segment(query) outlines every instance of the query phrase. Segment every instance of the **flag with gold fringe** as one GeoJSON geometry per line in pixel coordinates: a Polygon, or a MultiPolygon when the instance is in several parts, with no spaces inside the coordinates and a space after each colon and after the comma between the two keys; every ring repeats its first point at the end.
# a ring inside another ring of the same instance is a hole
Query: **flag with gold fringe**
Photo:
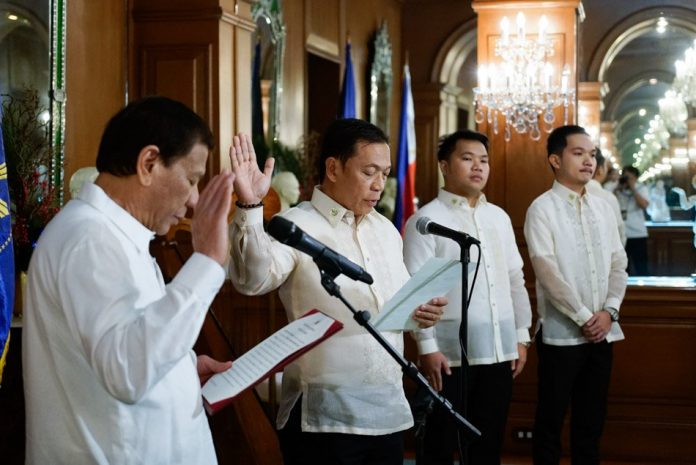
{"type": "Polygon", "coordinates": [[[0,105],[0,273],[2,277],[0,281],[0,349],[2,353],[0,360],[0,386],[9,346],[10,331],[14,302],[15,279],[14,274],[14,256],[12,240],[12,229],[10,213],[10,205],[7,169],[2,134],[2,109],[0,105]]]}

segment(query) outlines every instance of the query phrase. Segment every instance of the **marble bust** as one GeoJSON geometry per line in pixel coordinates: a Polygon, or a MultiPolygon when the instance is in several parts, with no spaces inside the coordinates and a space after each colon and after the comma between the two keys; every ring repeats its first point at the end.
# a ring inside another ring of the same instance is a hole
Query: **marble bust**
{"type": "Polygon", "coordinates": [[[300,184],[296,176],[292,172],[286,171],[277,173],[272,179],[271,185],[278,195],[280,199],[281,212],[287,209],[298,202],[300,195],[300,184]]]}
{"type": "Polygon", "coordinates": [[[69,184],[69,189],[71,198],[75,198],[79,192],[82,186],[86,182],[93,183],[96,179],[99,173],[95,167],[91,166],[81,168],[74,172],[70,179],[69,184]]]}

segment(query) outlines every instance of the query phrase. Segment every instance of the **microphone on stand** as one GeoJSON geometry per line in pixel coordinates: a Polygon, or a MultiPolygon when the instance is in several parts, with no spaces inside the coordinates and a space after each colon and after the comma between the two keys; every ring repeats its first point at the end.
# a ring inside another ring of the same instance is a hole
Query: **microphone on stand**
{"type": "Polygon", "coordinates": [[[270,221],[268,225],[268,233],[280,242],[296,249],[311,256],[317,264],[319,268],[325,271],[333,271],[338,274],[342,274],[351,279],[369,284],[373,284],[373,279],[370,274],[361,267],[335,251],[328,247],[305,232],[294,223],[280,216],[274,216],[270,221]]]}
{"type": "Polygon", "coordinates": [[[457,231],[434,222],[429,217],[421,217],[417,220],[416,227],[419,233],[424,235],[429,234],[437,235],[451,239],[461,244],[473,245],[474,244],[480,244],[479,240],[463,232],[457,231]]]}

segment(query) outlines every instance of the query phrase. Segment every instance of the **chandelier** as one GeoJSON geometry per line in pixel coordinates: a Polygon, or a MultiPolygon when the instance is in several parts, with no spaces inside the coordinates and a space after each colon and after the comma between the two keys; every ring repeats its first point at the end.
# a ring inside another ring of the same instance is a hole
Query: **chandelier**
{"type": "Polygon", "coordinates": [[[696,40],[695,38],[694,45],[686,50],[684,60],[678,60],[675,62],[676,74],[673,83],[673,88],[680,94],[684,101],[696,107],[696,40]]]}
{"type": "Polygon", "coordinates": [[[519,134],[528,133],[532,140],[540,140],[542,127],[545,132],[551,132],[555,120],[554,109],[562,104],[564,111],[564,124],[567,124],[569,107],[574,102],[575,90],[569,87],[570,69],[568,65],[564,65],[560,78],[560,86],[553,82],[554,69],[547,59],[553,55],[553,43],[546,33],[548,23],[545,16],[540,17],[537,38],[529,38],[525,31],[525,15],[520,11],[516,18],[517,34],[512,37],[509,31],[510,24],[506,16],[501,23],[501,36],[496,42],[494,55],[502,59],[501,63],[487,65],[483,64],[478,67],[478,87],[474,88],[476,110],[475,115],[476,122],[480,124],[486,121],[493,126],[494,133],[499,134],[498,116],[502,115],[505,121],[504,136],[506,141],[510,140],[513,128],[519,134]]]}
{"type": "Polygon", "coordinates": [[[683,136],[686,132],[687,127],[686,122],[688,115],[687,108],[683,100],[679,96],[675,90],[671,89],[666,92],[664,97],[658,101],[660,115],[666,128],[671,133],[678,136],[683,136]]]}

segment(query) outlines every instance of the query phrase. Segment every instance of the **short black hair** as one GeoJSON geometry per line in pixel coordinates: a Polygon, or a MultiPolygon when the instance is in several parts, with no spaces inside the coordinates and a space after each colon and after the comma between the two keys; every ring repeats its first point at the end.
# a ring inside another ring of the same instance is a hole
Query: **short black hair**
{"type": "Polygon", "coordinates": [[[635,167],[631,165],[627,165],[622,168],[622,175],[627,172],[634,174],[636,178],[640,177],[640,171],[635,167]]]}
{"type": "Polygon", "coordinates": [[[576,134],[580,134],[589,135],[583,127],[575,125],[566,125],[554,129],[549,135],[547,142],[547,155],[550,156],[554,154],[561,156],[567,145],[567,137],[576,134]]]}
{"type": "Polygon", "coordinates": [[[324,133],[318,165],[319,179],[322,183],[326,174],[326,160],[331,157],[337,158],[344,165],[351,157],[355,155],[355,146],[357,142],[363,141],[369,144],[376,143],[380,143],[389,144],[388,138],[384,132],[378,127],[364,120],[351,118],[339,119],[332,122],[324,133]]]}
{"type": "Polygon", "coordinates": [[[604,166],[604,165],[606,159],[601,151],[599,147],[595,147],[595,154],[596,166],[599,167],[604,166]]]}
{"type": "Polygon", "coordinates": [[[457,143],[460,140],[467,140],[476,141],[482,143],[486,150],[488,152],[489,144],[489,140],[484,134],[466,129],[464,130],[460,130],[441,138],[438,148],[437,157],[438,161],[448,160],[450,156],[454,151],[457,143]]]}
{"type": "Polygon", "coordinates": [[[206,122],[183,103],[162,96],[150,96],[131,102],[110,119],[102,135],[96,163],[99,173],[108,173],[121,177],[135,174],[138,155],[143,148],[152,144],[159,148],[160,156],[167,167],[179,158],[188,154],[196,143],[203,143],[211,151],[215,144],[212,133],[206,122]]]}

